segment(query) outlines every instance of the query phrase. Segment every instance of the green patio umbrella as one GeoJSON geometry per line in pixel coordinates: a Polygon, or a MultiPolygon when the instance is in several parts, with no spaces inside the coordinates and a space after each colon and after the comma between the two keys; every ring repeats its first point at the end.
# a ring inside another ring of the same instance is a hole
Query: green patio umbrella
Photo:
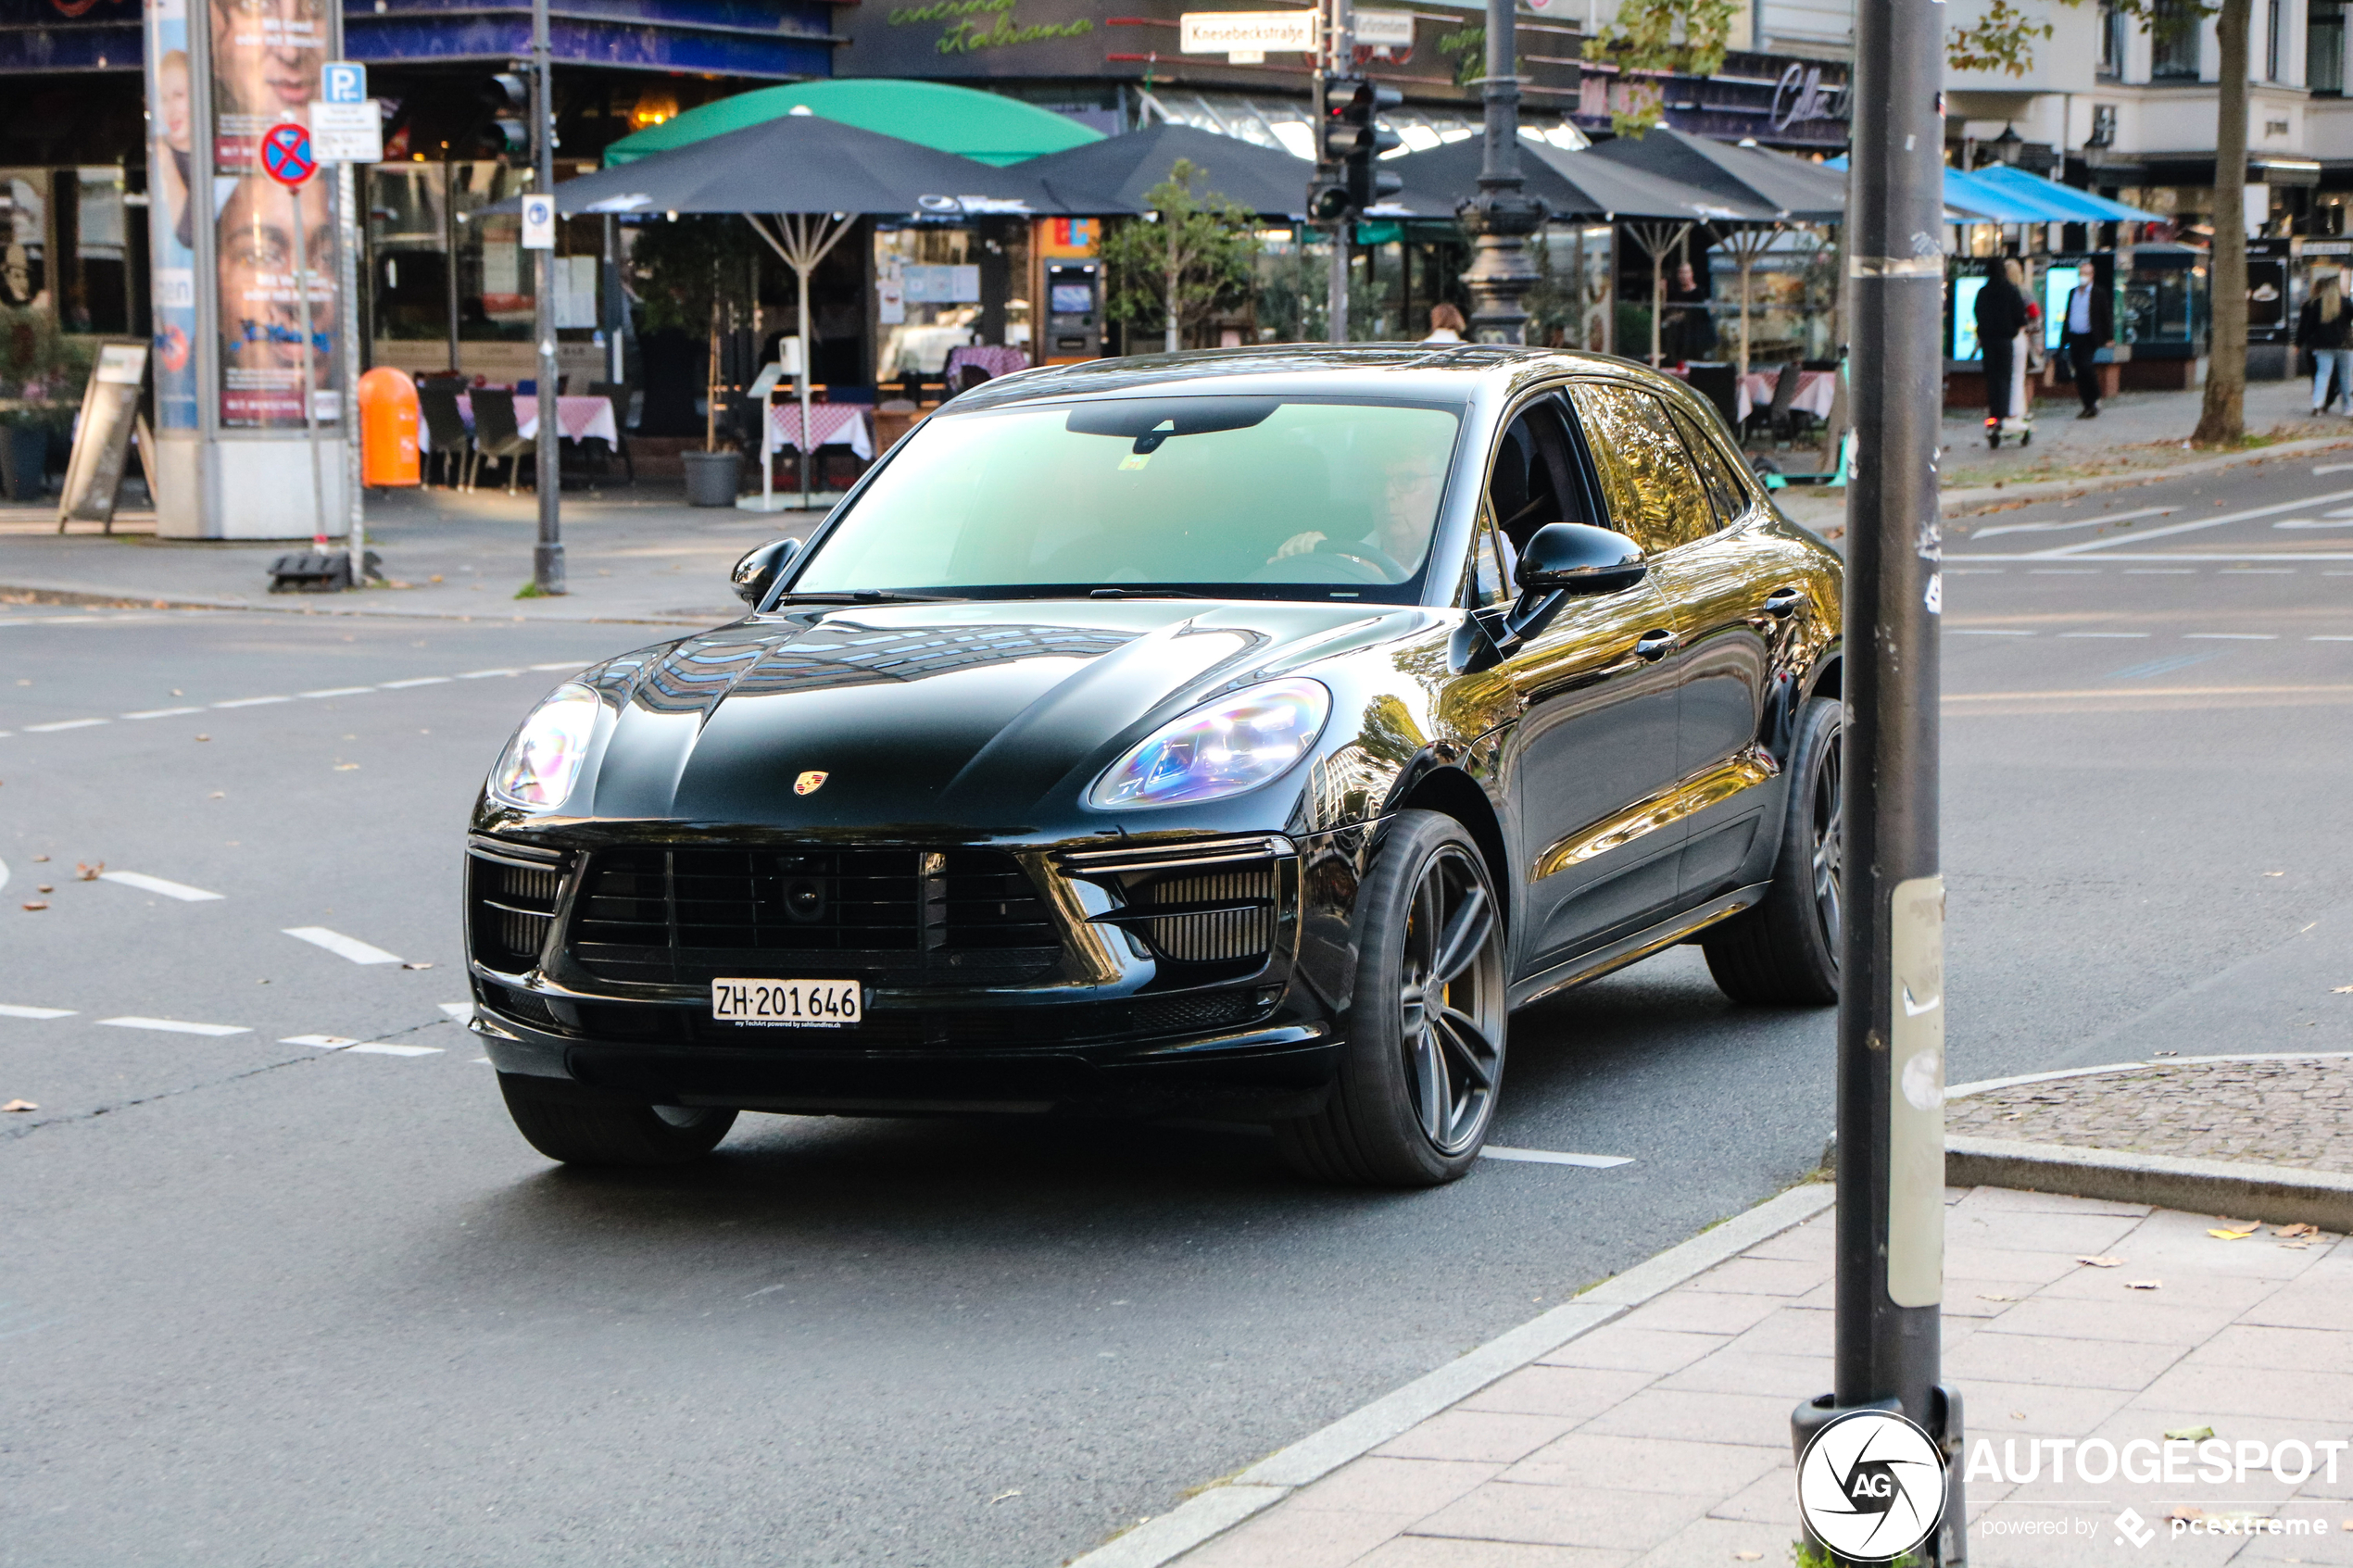
{"type": "Polygon", "coordinates": [[[941,83],[887,79],[840,79],[757,89],[698,107],[609,145],[604,155],[606,168],[792,114],[807,113],[1000,167],[1103,139],[1100,133],[1066,117],[1004,95],[941,83]]]}

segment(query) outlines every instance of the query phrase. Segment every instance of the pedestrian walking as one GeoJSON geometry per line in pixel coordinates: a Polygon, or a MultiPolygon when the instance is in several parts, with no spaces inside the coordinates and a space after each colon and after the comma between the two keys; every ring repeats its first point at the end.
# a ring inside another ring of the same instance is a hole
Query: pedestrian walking
{"type": "Polygon", "coordinates": [[[1453,344],[1463,342],[1467,324],[1460,309],[1451,303],[1441,302],[1430,307],[1429,316],[1430,332],[1422,343],[1453,344]]]}
{"type": "Polygon", "coordinates": [[[2332,271],[2317,275],[2312,292],[2299,316],[2295,342],[2310,355],[2313,375],[2311,411],[2316,417],[2324,411],[2341,392],[2348,413],[2353,413],[2353,349],[2348,349],[2348,336],[2353,334],[2353,315],[2344,296],[2342,274],[2332,271]]]}
{"type": "Polygon", "coordinates": [[[2063,348],[2068,357],[2082,408],[2078,419],[2095,419],[2099,412],[2100,383],[2095,356],[2113,341],[2113,305],[2109,291],[2097,287],[2095,277],[2087,272],[2069,295],[2063,326],[2063,348]]]}
{"type": "Polygon", "coordinates": [[[1988,263],[1988,280],[1975,300],[1974,316],[1982,354],[1988,410],[1985,424],[1989,447],[1998,448],[2003,426],[2023,401],[2023,375],[2026,354],[2024,332],[2029,318],[2029,307],[2017,280],[2022,275],[2015,259],[1988,263]]]}

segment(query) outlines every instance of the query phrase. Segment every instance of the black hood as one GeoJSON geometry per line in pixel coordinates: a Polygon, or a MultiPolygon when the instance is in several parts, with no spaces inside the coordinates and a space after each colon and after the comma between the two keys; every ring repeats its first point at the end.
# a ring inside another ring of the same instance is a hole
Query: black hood
{"type": "Polygon", "coordinates": [[[1153,719],[1164,721],[1227,684],[1424,624],[1427,610],[1362,605],[1173,600],[1004,601],[808,609],[748,621],[616,661],[599,684],[626,693],[583,809],[597,817],[809,829],[946,828],[976,833],[1023,832],[1043,816],[1064,818],[1088,783],[1153,719]],[[806,772],[825,774],[822,786],[796,795],[794,782],[806,772]]]}

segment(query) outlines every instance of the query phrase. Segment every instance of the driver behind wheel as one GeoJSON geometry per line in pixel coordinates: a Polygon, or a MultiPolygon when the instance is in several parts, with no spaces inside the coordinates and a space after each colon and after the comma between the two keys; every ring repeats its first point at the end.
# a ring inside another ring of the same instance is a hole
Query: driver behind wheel
{"type": "Polygon", "coordinates": [[[1352,557],[1376,568],[1392,582],[1403,582],[1416,570],[1427,548],[1443,480],[1443,472],[1420,455],[1393,456],[1384,464],[1382,492],[1371,508],[1374,521],[1361,537],[1334,539],[1320,530],[1302,531],[1284,541],[1272,558],[1278,560],[1315,552],[1352,557]]]}

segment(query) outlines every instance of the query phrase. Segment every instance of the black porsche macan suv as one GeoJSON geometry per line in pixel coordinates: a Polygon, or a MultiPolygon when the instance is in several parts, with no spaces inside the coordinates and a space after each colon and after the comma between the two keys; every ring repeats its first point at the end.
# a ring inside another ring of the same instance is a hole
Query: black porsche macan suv
{"type": "Polygon", "coordinates": [[[588,1163],[664,1163],[707,1153],[740,1112],[1177,1114],[1268,1122],[1293,1164],[1319,1179],[1409,1185],[1452,1180],[1477,1156],[1502,1089],[1510,1010],[1690,939],[1735,998],[1826,1005],[1837,996],[1841,572],[1834,555],[1776,513],[1708,405],[1670,378],[1598,356],[1467,345],[1277,348],[1110,360],[1006,376],[954,398],[878,462],[806,542],[766,545],[736,567],[744,620],[606,661],[560,684],[526,720],[491,772],[472,819],[465,894],[475,1020],[519,1129],[551,1158],[588,1163]]]}

